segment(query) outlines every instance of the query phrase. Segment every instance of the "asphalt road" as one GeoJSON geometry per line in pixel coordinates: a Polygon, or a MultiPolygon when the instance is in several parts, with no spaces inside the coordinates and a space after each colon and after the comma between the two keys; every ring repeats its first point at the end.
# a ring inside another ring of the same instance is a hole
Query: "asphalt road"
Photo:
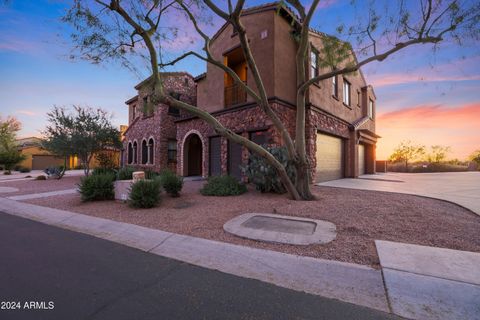
{"type": "Polygon", "coordinates": [[[290,319],[398,319],[391,315],[355,305],[282,288],[255,280],[238,277],[161,257],[101,239],[0,213],[0,319],[63,319],[129,319],[290,319]],[[20,308],[6,310],[15,306],[20,308]]]}

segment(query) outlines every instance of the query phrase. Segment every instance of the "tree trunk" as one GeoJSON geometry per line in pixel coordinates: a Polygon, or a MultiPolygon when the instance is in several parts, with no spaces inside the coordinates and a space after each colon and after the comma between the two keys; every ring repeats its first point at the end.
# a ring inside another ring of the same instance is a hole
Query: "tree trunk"
{"type": "Polygon", "coordinates": [[[297,191],[301,198],[301,199],[298,200],[315,200],[315,196],[311,193],[310,183],[309,168],[308,163],[302,163],[300,162],[295,165],[297,173],[297,177],[295,183],[295,187],[297,191]]]}

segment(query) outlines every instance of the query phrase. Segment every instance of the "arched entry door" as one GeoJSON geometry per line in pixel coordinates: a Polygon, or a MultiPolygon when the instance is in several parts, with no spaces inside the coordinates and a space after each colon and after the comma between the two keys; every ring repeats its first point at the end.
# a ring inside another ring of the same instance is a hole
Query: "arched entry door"
{"type": "Polygon", "coordinates": [[[185,140],[184,151],[184,175],[189,176],[202,176],[202,152],[203,154],[202,146],[202,142],[197,134],[192,134],[185,140]]]}

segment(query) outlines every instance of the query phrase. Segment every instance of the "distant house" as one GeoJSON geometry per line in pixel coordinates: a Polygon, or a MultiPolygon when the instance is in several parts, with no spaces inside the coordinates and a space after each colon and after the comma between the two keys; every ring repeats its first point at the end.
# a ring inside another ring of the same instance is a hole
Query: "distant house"
{"type": "MultiPolygon", "coordinates": [[[[123,164],[156,171],[169,167],[184,176],[204,176],[228,174],[241,178],[240,166],[248,161],[249,152],[243,147],[217,135],[213,129],[201,119],[165,105],[149,110],[147,106],[150,91],[147,79],[137,85],[138,94],[126,102],[129,109],[129,128],[125,131],[123,164]]],[[[357,177],[363,173],[375,173],[375,152],[377,137],[375,130],[376,98],[372,87],[367,84],[362,71],[321,81],[311,86],[307,98],[306,131],[307,151],[311,166],[310,174],[313,181],[323,181],[347,177],[357,177]]],[[[295,128],[296,74],[295,58],[297,45],[290,32],[297,19],[286,7],[275,3],[244,9],[241,19],[246,28],[259,70],[263,77],[270,104],[293,135],[295,128]]],[[[281,136],[266,115],[246,93],[222,70],[208,63],[206,73],[195,78],[186,72],[163,73],[166,91],[209,112],[228,128],[237,133],[260,144],[282,145],[281,136]]],[[[225,23],[212,38],[211,51],[217,60],[222,61],[234,70],[242,80],[253,88],[255,85],[240,47],[238,38],[231,26],[225,23]]],[[[310,40],[308,76],[313,76],[322,71],[318,59],[325,34],[311,29],[310,40]]]]}
{"type": "MultiPolygon", "coordinates": [[[[16,139],[17,148],[21,154],[27,157],[16,166],[27,168],[31,170],[43,170],[48,167],[55,166],[64,166],[64,158],[55,155],[43,148],[41,144],[42,140],[37,137],[27,137],[27,138],[16,139]]],[[[67,169],[72,169],[81,168],[82,164],[77,155],[71,155],[67,157],[67,169]]],[[[108,148],[101,152],[103,152],[111,156],[115,165],[120,167],[120,150],[108,148]]],[[[94,168],[99,166],[99,163],[95,156],[94,156],[90,162],[90,168],[94,168]]]]}

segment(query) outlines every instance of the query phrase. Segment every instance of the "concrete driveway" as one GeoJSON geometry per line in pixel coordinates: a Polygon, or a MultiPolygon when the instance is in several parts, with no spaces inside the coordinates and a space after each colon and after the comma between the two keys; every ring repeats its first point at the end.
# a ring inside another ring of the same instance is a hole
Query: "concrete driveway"
{"type": "Polygon", "coordinates": [[[324,186],[346,188],[368,190],[391,192],[402,193],[423,196],[449,201],[460,205],[480,215],[480,172],[451,172],[447,173],[384,173],[372,175],[363,175],[357,179],[343,179],[324,182],[317,185],[324,186]]]}

